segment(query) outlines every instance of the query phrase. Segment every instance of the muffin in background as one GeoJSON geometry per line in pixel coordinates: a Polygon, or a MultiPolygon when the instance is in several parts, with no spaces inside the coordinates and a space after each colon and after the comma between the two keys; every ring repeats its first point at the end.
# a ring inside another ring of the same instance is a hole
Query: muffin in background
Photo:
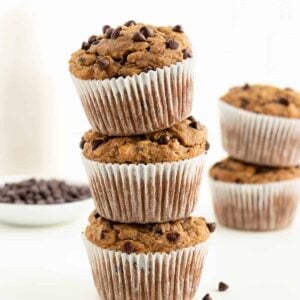
{"type": "Polygon", "coordinates": [[[144,299],[191,299],[197,291],[207,251],[207,241],[210,235],[209,226],[203,218],[191,217],[184,220],[159,224],[124,224],[112,222],[101,218],[98,213],[93,213],[89,219],[90,223],[87,227],[83,237],[90,262],[95,284],[99,294],[104,299],[123,299],[127,300],[144,299]]]}
{"type": "Polygon", "coordinates": [[[300,93],[289,88],[283,89],[266,85],[253,85],[245,84],[244,86],[233,88],[225,95],[221,99],[219,105],[220,109],[221,131],[223,147],[228,152],[231,157],[256,164],[283,167],[295,166],[300,164],[300,93]]]}
{"type": "Polygon", "coordinates": [[[193,65],[191,45],[181,26],[177,25],[173,27],[159,27],[130,21],[113,29],[107,25],[103,27],[103,34],[91,36],[87,42],[83,42],[81,48],[73,53],[69,62],[69,70],[81,100],[88,119],[92,127],[101,134],[113,136],[133,135],[156,131],[167,128],[183,120],[190,114],[192,105],[193,77],[193,65]]]}
{"type": "Polygon", "coordinates": [[[143,135],[124,137],[106,137],[92,130],[85,133],[81,142],[83,162],[88,176],[95,205],[100,215],[107,219],[127,223],[142,223],[171,221],[188,217],[196,205],[201,178],[205,155],[209,147],[206,128],[191,117],[165,130],[143,135]]]}
{"type": "Polygon", "coordinates": [[[255,165],[242,162],[232,158],[228,158],[216,163],[211,169],[209,173],[211,190],[215,212],[218,220],[222,225],[236,229],[260,231],[279,229],[285,228],[291,224],[295,215],[299,201],[300,189],[300,167],[281,168],[277,168],[255,165]]]}

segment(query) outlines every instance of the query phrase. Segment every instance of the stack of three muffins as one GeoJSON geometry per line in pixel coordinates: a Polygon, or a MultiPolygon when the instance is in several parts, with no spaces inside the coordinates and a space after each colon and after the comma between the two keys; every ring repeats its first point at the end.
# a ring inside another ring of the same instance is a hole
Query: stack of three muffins
{"type": "Polygon", "coordinates": [[[259,231],[285,228],[292,223],[300,198],[300,94],[290,88],[282,89],[266,85],[253,85],[245,84],[244,86],[231,89],[220,101],[220,110],[222,141],[225,150],[229,153],[230,157],[215,164],[210,171],[211,187],[216,215],[220,223],[226,226],[238,229],[259,231]]]}
{"type": "Polygon", "coordinates": [[[189,115],[192,107],[193,65],[191,46],[180,25],[172,27],[157,27],[129,21],[114,29],[109,26],[103,26],[103,35],[93,35],[83,44],[81,49],[72,54],[70,62],[70,71],[92,129],[84,134],[80,144],[83,151],[82,157],[88,176],[96,210],[89,218],[90,223],[86,229],[84,239],[91,265],[95,284],[100,295],[105,299],[189,299],[193,297],[198,286],[207,249],[207,242],[210,232],[214,231],[214,223],[208,225],[204,219],[190,216],[196,204],[205,155],[209,147],[206,128],[189,115]]]}

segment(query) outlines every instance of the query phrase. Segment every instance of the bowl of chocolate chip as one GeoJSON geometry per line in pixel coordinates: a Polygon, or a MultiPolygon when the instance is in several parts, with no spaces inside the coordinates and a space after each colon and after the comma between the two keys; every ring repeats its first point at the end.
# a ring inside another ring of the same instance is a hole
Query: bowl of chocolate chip
{"type": "Polygon", "coordinates": [[[0,222],[8,223],[17,225],[34,226],[42,226],[58,224],[74,220],[85,214],[85,212],[90,211],[93,207],[93,202],[91,198],[91,193],[88,185],[80,183],[68,182],[63,180],[51,179],[42,179],[26,177],[18,177],[0,178],[0,222]]]}

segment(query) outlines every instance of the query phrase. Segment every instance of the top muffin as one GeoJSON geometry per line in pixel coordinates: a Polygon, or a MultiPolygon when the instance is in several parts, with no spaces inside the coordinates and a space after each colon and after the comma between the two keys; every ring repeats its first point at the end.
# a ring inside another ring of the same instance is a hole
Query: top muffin
{"type": "Polygon", "coordinates": [[[229,90],[229,92],[220,99],[236,107],[244,109],[252,112],[275,116],[285,117],[290,118],[300,118],[300,93],[297,92],[289,88],[282,89],[275,87],[267,85],[252,85],[246,84],[240,87],[235,87],[229,90]]]}
{"type": "Polygon", "coordinates": [[[133,21],[128,21],[124,25],[113,28],[107,25],[103,27],[103,34],[99,35],[92,35],[87,42],[83,42],[81,48],[72,54],[69,64],[69,68],[71,73],[78,78],[83,80],[94,79],[101,80],[123,76],[130,76],[158,68],[175,64],[188,58],[192,57],[191,45],[187,37],[184,33],[181,25],[177,25],[173,27],[158,27],[139,23],[137,24],[133,21]]]}

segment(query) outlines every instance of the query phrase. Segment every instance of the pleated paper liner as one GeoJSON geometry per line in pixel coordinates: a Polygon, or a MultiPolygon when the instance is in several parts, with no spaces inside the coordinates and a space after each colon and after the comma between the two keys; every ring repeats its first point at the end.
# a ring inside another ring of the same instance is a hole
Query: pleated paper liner
{"type": "Polygon", "coordinates": [[[197,201],[205,154],[193,158],[181,161],[149,164],[122,164],[100,163],[87,159],[82,155],[83,162],[88,176],[93,197],[98,213],[103,217],[107,219],[124,223],[157,223],[171,221],[188,217],[194,209],[197,201]]]}
{"type": "Polygon", "coordinates": [[[79,95],[86,114],[91,126],[97,131],[104,135],[115,136],[134,135],[152,132],[167,128],[183,120],[189,116],[192,106],[193,82],[193,59],[187,59],[182,62],[166,67],[131,76],[102,80],[82,80],[71,75],[79,95]]]}
{"type": "Polygon", "coordinates": [[[219,102],[221,125],[221,129],[223,148],[233,157],[248,162],[263,165],[275,166],[280,167],[295,166],[300,164],[300,119],[292,119],[280,117],[264,115],[251,112],[230,105],[220,100],[219,102]]]}
{"type": "Polygon", "coordinates": [[[146,254],[128,254],[118,251],[103,249],[89,242],[83,233],[83,238],[91,266],[95,285],[101,298],[109,300],[143,300],[147,299],[164,300],[183,300],[191,299],[195,294],[198,287],[205,259],[208,249],[207,242],[172,252],[168,254],[159,252],[146,254]]]}
{"type": "Polygon", "coordinates": [[[222,182],[210,178],[210,183],[215,213],[219,222],[225,226],[237,229],[245,230],[262,231],[287,228],[292,222],[295,216],[299,201],[300,189],[300,179],[281,181],[272,183],[256,184],[242,184],[222,182]]]}

